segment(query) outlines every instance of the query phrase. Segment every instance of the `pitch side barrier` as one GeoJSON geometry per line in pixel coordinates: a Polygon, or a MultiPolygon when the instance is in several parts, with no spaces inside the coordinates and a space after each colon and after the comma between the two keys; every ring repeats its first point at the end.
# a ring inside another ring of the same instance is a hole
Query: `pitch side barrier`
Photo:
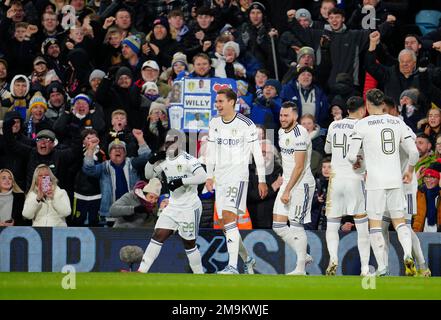
{"type": "MultiPolygon", "coordinates": [[[[145,249],[152,234],[152,229],[78,228],[74,227],[64,228],[0,227],[0,271],[60,272],[65,265],[73,265],[77,272],[111,272],[129,268],[119,257],[119,250],[126,245],[136,245],[145,249]]],[[[256,260],[256,272],[264,274],[283,274],[294,269],[296,261],[296,254],[278,238],[272,230],[251,230],[241,232],[246,247],[256,260]]],[[[207,273],[213,273],[224,268],[228,260],[225,238],[220,230],[202,229],[197,242],[201,252],[203,265],[207,273]]],[[[181,240],[176,236],[172,236],[164,245],[160,255],[151,268],[151,272],[174,273],[191,273],[181,240]]],[[[340,233],[339,257],[341,262],[337,274],[356,275],[360,274],[360,264],[357,246],[357,232],[350,233],[340,233]]],[[[314,259],[314,263],[306,269],[310,275],[323,275],[329,261],[324,231],[307,231],[308,241],[308,251],[314,259]]],[[[441,276],[441,233],[418,233],[424,255],[434,276],[441,276]]],[[[402,257],[403,253],[395,232],[390,232],[391,243],[389,261],[391,275],[404,275],[402,257]]],[[[371,251],[371,265],[376,267],[374,255],[371,251]]],[[[239,262],[239,271],[243,269],[239,262]]]]}

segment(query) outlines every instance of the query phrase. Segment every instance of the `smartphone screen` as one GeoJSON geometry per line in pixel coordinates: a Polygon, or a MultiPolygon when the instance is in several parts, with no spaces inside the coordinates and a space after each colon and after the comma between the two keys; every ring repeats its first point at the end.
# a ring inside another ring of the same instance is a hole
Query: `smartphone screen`
{"type": "Polygon", "coordinates": [[[47,193],[50,189],[51,187],[51,183],[50,176],[43,176],[42,179],[42,189],[43,193],[47,193]]]}

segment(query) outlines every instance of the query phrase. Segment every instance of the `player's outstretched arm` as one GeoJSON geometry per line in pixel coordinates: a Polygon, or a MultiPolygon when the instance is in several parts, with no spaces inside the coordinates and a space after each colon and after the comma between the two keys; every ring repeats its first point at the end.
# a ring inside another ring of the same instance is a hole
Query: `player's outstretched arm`
{"type": "Polygon", "coordinates": [[[193,174],[195,174],[193,176],[185,178],[182,178],[182,181],[184,185],[197,185],[205,183],[207,179],[207,174],[203,167],[201,166],[195,170],[193,174]]]}

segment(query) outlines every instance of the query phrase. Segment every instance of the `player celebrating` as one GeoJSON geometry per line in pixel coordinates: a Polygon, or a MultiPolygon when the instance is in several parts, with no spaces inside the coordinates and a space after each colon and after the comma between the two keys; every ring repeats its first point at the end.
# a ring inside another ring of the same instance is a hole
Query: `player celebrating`
{"type": "MultiPolygon", "coordinates": [[[[411,183],[407,184],[403,184],[405,215],[406,223],[409,227],[411,231],[412,247],[412,253],[416,260],[417,264],[417,274],[426,277],[431,277],[431,272],[429,268],[427,268],[425,260],[418,237],[411,227],[411,217],[417,213],[417,202],[416,198],[418,186],[418,180],[414,171],[411,183]]],[[[385,240],[385,262],[387,268],[388,266],[389,238],[389,233],[388,231],[391,220],[388,211],[383,218],[383,236],[385,240]]],[[[386,97],[385,101],[384,112],[396,117],[398,117],[399,113],[398,109],[394,102],[391,98],[386,97]]],[[[402,173],[404,173],[408,164],[408,156],[404,150],[400,149],[400,160],[402,173]]],[[[409,126],[407,127],[413,141],[415,142],[416,136],[409,126]]]]}
{"type": "Polygon", "coordinates": [[[177,230],[180,236],[183,240],[184,247],[193,273],[202,274],[203,270],[200,253],[196,244],[196,239],[198,232],[198,227],[202,210],[202,205],[197,193],[197,185],[205,182],[206,178],[206,173],[198,160],[182,150],[181,141],[178,134],[168,132],[165,142],[165,150],[154,154],[149,160],[145,167],[145,175],[148,180],[155,176],[160,176],[162,172],[166,175],[169,189],[171,193],[168,206],[163,210],[156,223],[154,233],[150,242],[144,254],[138,271],[147,273],[153,263],[159,254],[164,242],[177,230]]]}
{"type": "Polygon", "coordinates": [[[404,219],[403,196],[402,183],[410,183],[412,179],[414,168],[419,156],[415,145],[404,122],[397,118],[383,113],[384,99],[384,93],[377,89],[367,91],[366,98],[367,109],[370,115],[356,123],[351,138],[347,159],[355,165],[360,148],[362,144],[365,157],[365,163],[367,171],[366,185],[367,195],[367,206],[366,210],[368,214],[370,227],[370,240],[378,265],[377,275],[382,276],[388,273],[384,259],[384,249],[385,243],[382,233],[382,219],[387,207],[389,211],[391,218],[404,252],[404,262],[407,274],[414,275],[416,271],[412,255],[411,232],[404,219]],[[399,166],[401,145],[409,156],[408,167],[403,176],[399,166]]]}
{"type": "Polygon", "coordinates": [[[283,183],[279,190],[274,206],[273,213],[273,229],[276,234],[282,238],[284,242],[292,248],[297,253],[297,265],[294,271],[287,274],[291,275],[306,275],[305,268],[307,257],[307,237],[303,225],[307,223],[311,222],[311,207],[315,186],[315,181],[310,169],[310,165],[312,146],[310,138],[306,129],[297,123],[298,114],[296,103],[289,101],[283,103],[279,116],[281,125],[279,132],[279,145],[281,150],[283,174],[283,183]],[[289,218],[290,226],[288,227],[287,222],[289,218]]]}
{"type": "Polygon", "coordinates": [[[237,227],[237,217],[245,213],[249,174],[248,167],[251,153],[253,155],[256,165],[259,178],[259,194],[262,199],[267,196],[267,186],[265,182],[265,165],[257,134],[256,126],[251,120],[235,111],[235,106],[237,99],[236,93],[230,89],[222,89],[217,92],[215,104],[219,115],[210,121],[207,154],[207,174],[206,189],[212,193],[214,189],[214,180],[216,185],[215,199],[220,223],[223,227],[227,242],[227,248],[229,255],[229,262],[225,269],[217,273],[224,274],[238,274],[237,266],[238,256],[240,254],[245,263],[245,273],[253,273],[254,258],[249,257],[243,244],[241,236],[237,227]]]}
{"type": "Polygon", "coordinates": [[[360,256],[361,266],[361,275],[365,276],[369,274],[369,264],[370,250],[368,220],[365,210],[364,173],[362,170],[356,172],[346,158],[349,144],[349,139],[353,131],[354,125],[365,116],[365,110],[363,98],[354,96],[348,99],[347,103],[348,117],[344,119],[332,122],[329,127],[325,147],[325,153],[332,153],[331,167],[332,169],[331,177],[328,188],[328,196],[326,206],[327,227],[326,232],[326,239],[330,260],[329,265],[326,271],[326,275],[335,275],[338,267],[338,253],[340,221],[343,215],[349,215],[353,216],[357,231],[358,239],[358,248],[360,256]]]}

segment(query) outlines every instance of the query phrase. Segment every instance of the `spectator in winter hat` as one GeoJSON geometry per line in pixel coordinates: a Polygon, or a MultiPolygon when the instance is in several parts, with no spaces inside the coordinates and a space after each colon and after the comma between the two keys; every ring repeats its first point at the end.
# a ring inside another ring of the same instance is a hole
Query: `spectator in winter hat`
{"type": "Polygon", "coordinates": [[[64,111],[70,107],[67,107],[66,94],[63,87],[62,82],[54,81],[49,84],[46,91],[46,97],[48,100],[48,107],[45,114],[46,118],[50,119],[51,121],[55,122],[64,111]]]}
{"type": "Polygon", "coordinates": [[[53,122],[45,117],[45,113],[47,110],[47,103],[45,99],[40,92],[36,92],[30,101],[28,112],[29,116],[29,120],[25,124],[25,131],[28,138],[35,140],[38,132],[42,130],[47,129],[51,130],[52,128],[53,122]]]}
{"type": "Polygon", "coordinates": [[[89,83],[91,88],[93,92],[96,92],[101,81],[104,78],[105,74],[102,70],[96,69],[94,70],[93,70],[89,77],[89,83]]]}
{"type": "Polygon", "coordinates": [[[180,73],[190,69],[187,59],[187,57],[184,53],[180,52],[176,52],[173,56],[172,62],[171,63],[171,67],[161,73],[160,77],[160,81],[166,83],[170,86],[172,86],[173,82],[180,73]]]}
{"type": "Polygon", "coordinates": [[[146,37],[147,43],[143,47],[143,52],[147,57],[147,59],[157,61],[162,68],[166,68],[170,66],[172,59],[174,53],[179,50],[178,42],[171,37],[170,32],[168,21],[166,17],[157,17],[153,22],[153,29],[151,33],[146,37]]]}
{"type": "Polygon", "coordinates": [[[306,9],[302,8],[298,10],[297,9],[295,16],[295,17],[299,23],[303,28],[308,28],[312,26],[313,22],[311,17],[311,13],[306,9]]]}
{"type": "Polygon", "coordinates": [[[152,151],[157,151],[163,144],[165,140],[166,134],[169,128],[169,124],[167,112],[166,101],[161,98],[151,103],[148,117],[145,125],[143,129],[144,137],[152,151]]]}
{"type": "Polygon", "coordinates": [[[240,63],[235,60],[239,57],[240,51],[239,46],[236,42],[232,41],[227,41],[223,46],[222,52],[222,56],[219,56],[216,52],[217,59],[212,58],[212,66],[215,70],[215,76],[222,78],[230,78],[238,80],[246,80],[246,70],[244,66],[240,63]]]}
{"type": "Polygon", "coordinates": [[[142,92],[150,101],[154,101],[160,97],[159,92],[158,85],[157,87],[156,83],[150,81],[145,83],[144,84],[142,88],[142,92]]]}
{"type": "Polygon", "coordinates": [[[141,54],[141,39],[134,35],[130,35],[132,36],[127,37],[121,42],[122,48],[121,50],[124,61],[123,65],[125,65],[131,69],[135,76],[135,78],[138,78],[142,63],[142,59],[140,58],[141,54]]]}
{"type": "Polygon", "coordinates": [[[49,70],[47,61],[41,56],[37,56],[34,60],[33,64],[34,68],[33,72],[30,77],[31,81],[31,87],[33,91],[40,91],[44,92],[49,84],[53,81],[62,81],[58,77],[54,70],[49,70]]]}
{"type": "Polygon", "coordinates": [[[154,227],[156,220],[156,215],[158,207],[158,199],[161,193],[162,184],[158,178],[152,178],[148,183],[141,180],[136,183],[132,191],[130,191],[125,194],[110,207],[110,216],[118,218],[113,227],[116,228],[154,227]]]}

